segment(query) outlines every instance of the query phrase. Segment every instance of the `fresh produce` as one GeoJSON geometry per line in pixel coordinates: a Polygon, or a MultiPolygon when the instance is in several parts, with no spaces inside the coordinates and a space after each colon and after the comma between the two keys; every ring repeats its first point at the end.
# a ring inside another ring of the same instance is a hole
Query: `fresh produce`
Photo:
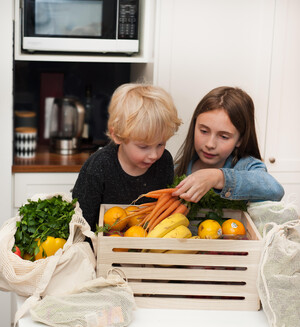
{"type": "Polygon", "coordinates": [[[200,224],[198,228],[198,236],[202,239],[217,239],[221,237],[222,235],[222,230],[221,225],[216,221],[211,219],[207,219],[200,223],[200,224]]]}
{"type": "Polygon", "coordinates": [[[186,216],[180,213],[176,213],[168,217],[163,220],[158,224],[148,233],[147,237],[163,237],[168,233],[177,227],[181,225],[183,225],[187,227],[189,225],[189,221],[186,216]]]}
{"type": "Polygon", "coordinates": [[[110,229],[115,230],[123,230],[126,226],[128,221],[126,211],[122,208],[118,206],[114,206],[107,210],[104,215],[104,224],[109,225],[110,229]]]}
{"type": "Polygon", "coordinates": [[[172,196],[172,193],[177,189],[173,188],[166,188],[168,189],[163,189],[151,191],[145,194],[140,195],[134,202],[138,201],[140,198],[145,197],[153,198],[157,199],[156,202],[151,202],[142,204],[139,209],[136,210],[130,215],[127,217],[131,217],[139,215],[141,218],[141,214],[145,214],[139,225],[143,226],[148,232],[152,231],[160,222],[172,214],[177,213],[187,214],[189,208],[184,204],[182,200],[177,197],[172,196]]]}
{"type": "Polygon", "coordinates": [[[222,225],[222,233],[225,235],[245,235],[246,233],[245,227],[244,227],[243,223],[236,219],[228,219],[224,221],[222,225]]]}
{"type": "Polygon", "coordinates": [[[17,255],[22,258],[21,253],[21,252],[18,246],[14,245],[13,250],[13,252],[17,255]]]}
{"type": "MultiPolygon", "coordinates": [[[[145,215],[141,214],[134,216],[128,218],[127,227],[135,226],[140,224],[145,215]]],[[[139,209],[139,207],[137,206],[130,206],[126,208],[125,207],[125,211],[127,215],[128,216],[134,212],[135,211],[139,209]]]]}
{"type": "Polygon", "coordinates": [[[57,252],[58,249],[63,248],[63,247],[66,242],[66,240],[61,238],[55,238],[52,236],[48,236],[46,240],[42,243],[41,242],[39,238],[37,241],[38,243],[39,251],[35,256],[35,260],[41,259],[53,255],[57,252]]]}
{"type": "Polygon", "coordinates": [[[178,226],[169,232],[165,235],[164,234],[163,238],[188,238],[192,237],[192,234],[188,227],[187,227],[184,225],[180,225],[178,226]]]}
{"type": "Polygon", "coordinates": [[[55,238],[61,238],[66,240],[69,236],[69,224],[74,213],[74,209],[77,199],[74,199],[70,202],[62,200],[62,196],[56,196],[49,199],[34,201],[28,199],[28,203],[19,208],[19,212],[21,220],[16,223],[15,244],[20,250],[23,258],[30,258],[30,260],[34,260],[35,255],[40,251],[39,244],[43,243],[49,235],[55,238]]]}
{"type": "Polygon", "coordinates": [[[124,236],[125,237],[145,237],[147,236],[147,232],[143,227],[139,226],[131,226],[125,231],[124,236]]]}

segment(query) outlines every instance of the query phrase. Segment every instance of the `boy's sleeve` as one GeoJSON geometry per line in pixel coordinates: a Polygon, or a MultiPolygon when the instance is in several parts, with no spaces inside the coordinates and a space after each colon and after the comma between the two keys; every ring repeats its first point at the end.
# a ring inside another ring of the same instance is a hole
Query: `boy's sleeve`
{"type": "Polygon", "coordinates": [[[92,231],[96,231],[96,224],[98,223],[100,206],[102,202],[102,194],[101,190],[102,184],[98,177],[90,174],[85,171],[81,171],[75,184],[72,194],[72,198],[77,198],[84,217],[91,227],[92,231]]]}

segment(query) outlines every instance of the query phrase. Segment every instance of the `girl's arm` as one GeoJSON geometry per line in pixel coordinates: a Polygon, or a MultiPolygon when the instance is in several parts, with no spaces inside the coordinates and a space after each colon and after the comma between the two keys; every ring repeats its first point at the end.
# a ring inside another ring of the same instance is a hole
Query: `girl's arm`
{"type": "Polygon", "coordinates": [[[261,161],[250,157],[248,158],[241,159],[233,169],[229,168],[222,168],[225,180],[223,190],[215,190],[223,198],[234,200],[261,201],[280,201],[284,195],[284,190],[282,186],[273,176],[268,173],[265,164],[261,161]]]}
{"type": "Polygon", "coordinates": [[[178,190],[172,194],[182,198],[187,201],[197,202],[212,188],[223,198],[233,200],[260,201],[280,201],[284,194],[284,188],[277,182],[275,178],[268,173],[265,164],[261,161],[251,157],[247,157],[240,160],[234,168],[206,169],[199,170],[186,177],[178,186],[178,190]]]}

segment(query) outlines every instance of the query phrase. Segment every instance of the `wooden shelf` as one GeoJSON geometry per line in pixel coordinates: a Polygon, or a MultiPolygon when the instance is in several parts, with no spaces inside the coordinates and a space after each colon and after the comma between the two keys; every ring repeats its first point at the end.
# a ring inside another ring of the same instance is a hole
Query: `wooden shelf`
{"type": "Polygon", "coordinates": [[[12,173],[37,172],[79,172],[83,164],[95,150],[88,149],[84,149],[79,153],[71,155],[62,155],[54,153],[49,152],[49,146],[39,146],[35,157],[26,159],[14,157],[14,160],[12,168],[12,173]]]}

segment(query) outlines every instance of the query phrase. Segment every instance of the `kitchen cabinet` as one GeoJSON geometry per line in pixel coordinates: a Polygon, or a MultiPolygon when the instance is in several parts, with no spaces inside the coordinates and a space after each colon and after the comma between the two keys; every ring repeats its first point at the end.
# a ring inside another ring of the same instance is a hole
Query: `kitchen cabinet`
{"type": "Polygon", "coordinates": [[[26,203],[29,198],[36,194],[63,193],[71,195],[71,193],[78,176],[78,173],[15,173],[13,176],[13,188],[14,190],[13,207],[14,214],[16,214],[19,208],[26,203]]]}
{"type": "Polygon", "coordinates": [[[300,2],[297,0],[287,0],[283,1],[278,0],[274,20],[274,36],[272,48],[272,56],[270,76],[270,85],[268,111],[268,116],[266,128],[266,141],[265,158],[269,171],[284,185],[287,195],[287,200],[300,204],[300,149],[299,145],[300,133],[299,125],[300,117],[299,105],[300,79],[299,71],[300,67],[300,23],[299,19],[300,7],[300,2]]]}
{"type": "Polygon", "coordinates": [[[289,201],[292,197],[300,207],[300,148],[295,145],[300,136],[300,131],[297,124],[300,118],[300,112],[297,105],[300,84],[299,69],[300,39],[299,24],[300,3],[296,0],[258,0],[248,1],[230,0],[226,1],[220,0],[188,0],[184,1],[174,0],[158,1],[157,16],[156,53],[155,53],[153,81],[171,93],[184,124],[180,127],[179,132],[166,144],[173,156],[175,156],[187,133],[192,114],[196,106],[205,94],[215,87],[225,85],[241,87],[252,97],[256,110],[256,126],[261,153],[271,173],[284,185],[286,193],[284,200],[289,201]]]}

